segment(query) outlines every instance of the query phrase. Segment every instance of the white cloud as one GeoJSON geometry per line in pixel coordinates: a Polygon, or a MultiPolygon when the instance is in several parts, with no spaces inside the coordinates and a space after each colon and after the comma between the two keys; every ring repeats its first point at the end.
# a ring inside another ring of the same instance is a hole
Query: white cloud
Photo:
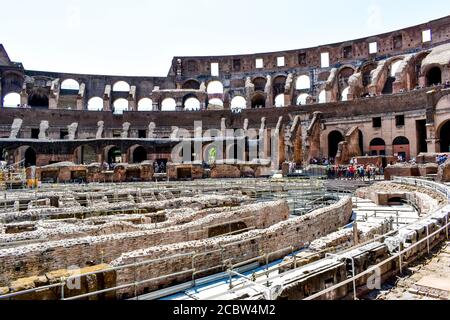
{"type": "Polygon", "coordinates": [[[380,30],[383,26],[383,18],[382,11],[380,6],[375,4],[373,4],[368,7],[367,11],[368,13],[367,26],[369,30],[374,31],[380,30]]]}

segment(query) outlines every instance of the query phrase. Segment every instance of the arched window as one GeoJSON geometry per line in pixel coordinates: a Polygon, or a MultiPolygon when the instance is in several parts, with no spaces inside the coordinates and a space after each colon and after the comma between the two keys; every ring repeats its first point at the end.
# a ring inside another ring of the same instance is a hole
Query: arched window
{"type": "Polygon", "coordinates": [[[123,81],[117,81],[113,86],[113,91],[116,92],[129,92],[130,90],[130,86],[127,82],[123,81]]]}
{"type": "Polygon", "coordinates": [[[20,94],[16,93],[10,93],[6,95],[5,94],[3,101],[3,106],[7,108],[15,108],[21,105],[21,99],[20,94]]]}
{"type": "Polygon", "coordinates": [[[253,96],[252,101],[252,109],[266,108],[265,107],[266,100],[264,95],[260,94],[257,94],[253,96]]]}
{"type": "Polygon", "coordinates": [[[184,110],[189,111],[193,111],[200,110],[200,101],[196,98],[195,97],[191,97],[186,100],[184,104],[184,110]]]}
{"type": "Polygon", "coordinates": [[[431,69],[430,69],[427,75],[427,82],[428,86],[437,85],[442,83],[442,73],[440,68],[439,67],[435,67],[431,69]]]}
{"type": "Polygon", "coordinates": [[[296,89],[299,90],[310,89],[311,86],[310,77],[305,75],[301,75],[303,76],[298,77],[296,83],[296,89]]]}
{"type": "Polygon", "coordinates": [[[167,98],[162,101],[161,110],[162,111],[175,111],[176,109],[176,101],[172,98],[167,98]]]}
{"type": "Polygon", "coordinates": [[[275,107],[284,107],[285,105],[285,103],[284,94],[280,94],[276,96],[275,101],[275,107]]]}
{"type": "Polygon", "coordinates": [[[223,101],[221,99],[215,98],[210,100],[209,101],[208,106],[216,106],[223,107],[223,101]]]}
{"type": "Polygon", "coordinates": [[[393,144],[394,146],[399,145],[409,145],[409,140],[405,137],[404,137],[400,136],[402,137],[397,137],[393,142],[393,144]]]}
{"type": "Polygon", "coordinates": [[[246,109],[246,104],[247,106],[246,100],[244,97],[240,96],[237,96],[233,98],[231,102],[231,109],[234,110],[239,110],[246,109]]]}
{"type": "Polygon", "coordinates": [[[299,95],[297,99],[297,105],[305,105],[307,104],[307,100],[309,96],[309,95],[305,93],[300,95],[299,95]]]}
{"type": "Polygon", "coordinates": [[[72,79],[66,79],[68,80],[64,80],[61,84],[61,89],[64,90],[70,90],[77,91],[80,89],[80,85],[79,84],[76,80],[72,79]]]}
{"type": "Polygon", "coordinates": [[[325,103],[327,102],[326,99],[326,92],[327,91],[323,90],[319,93],[319,101],[317,102],[321,103],[325,103]]]}
{"type": "Polygon", "coordinates": [[[194,80],[188,80],[183,84],[182,89],[195,90],[199,90],[200,87],[200,83],[198,81],[194,80]]]}
{"type": "Polygon", "coordinates": [[[129,104],[128,100],[124,99],[121,98],[116,100],[113,105],[114,107],[114,114],[123,114],[124,111],[128,111],[128,108],[129,104]]]}
{"type": "Polygon", "coordinates": [[[207,93],[210,94],[223,94],[224,89],[222,83],[219,81],[212,81],[208,84],[207,89],[207,93]]]}
{"type": "Polygon", "coordinates": [[[88,103],[87,110],[92,111],[102,111],[103,109],[103,104],[104,102],[102,98],[98,97],[94,97],[90,99],[89,99],[88,103]]]}
{"type": "Polygon", "coordinates": [[[341,96],[341,101],[348,101],[349,89],[351,88],[347,87],[342,91],[341,96]]]}
{"type": "Polygon", "coordinates": [[[332,131],[328,136],[328,153],[329,157],[335,158],[337,154],[338,150],[338,146],[340,142],[344,141],[344,138],[341,132],[337,131],[332,131]]]}
{"type": "Polygon", "coordinates": [[[151,99],[147,98],[142,98],[138,103],[138,111],[152,111],[153,109],[153,104],[151,99]]]}

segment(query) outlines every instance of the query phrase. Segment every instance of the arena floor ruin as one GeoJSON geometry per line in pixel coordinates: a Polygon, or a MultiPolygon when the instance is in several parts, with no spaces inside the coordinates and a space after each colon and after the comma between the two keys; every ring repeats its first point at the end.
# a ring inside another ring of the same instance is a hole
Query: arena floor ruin
{"type": "MultiPolygon", "coordinates": [[[[406,247],[418,241],[428,220],[428,234],[448,225],[448,195],[424,180],[370,183],[313,179],[232,179],[182,182],[70,185],[45,185],[37,190],[4,191],[0,195],[0,299],[36,299],[40,300],[107,299],[233,300],[250,299],[305,299],[349,278],[349,273],[363,274],[356,284],[359,297],[367,292],[365,270],[396,255],[396,237],[400,237],[406,247]],[[417,181],[428,184],[424,187],[417,186],[417,181]],[[353,270],[347,259],[353,259],[353,270]]],[[[344,286],[317,298],[340,299],[352,297],[352,288],[344,286]]],[[[403,253],[403,268],[424,254],[427,244],[413,253],[403,253]]],[[[398,265],[390,263],[382,267],[383,282],[397,273],[398,265]]],[[[443,240],[441,231],[427,246],[436,247],[443,240]]]]}

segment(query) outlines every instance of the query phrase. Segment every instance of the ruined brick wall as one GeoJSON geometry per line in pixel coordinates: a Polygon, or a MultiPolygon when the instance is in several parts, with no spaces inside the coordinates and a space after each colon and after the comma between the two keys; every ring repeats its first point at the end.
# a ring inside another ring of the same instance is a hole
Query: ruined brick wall
{"type": "MultiPolygon", "coordinates": [[[[263,230],[256,230],[240,235],[199,241],[195,241],[151,248],[130,253],[122,256],[112,264],[117,265],[125,265],[129,263],[165,258],[161,261],[154,262],[138,268],[137,272],[140,280],[149,279],[184,271],[183,274],[148,283],[138,289],[141,293],[147,290],[155,290],[192,279],[192,274],[189,270],[194,266],[197,271],[209,270],[197,275],[199,277],[215,271],[222,271],[223,264],[234,264],[290,247],[292,246],[292,250],[297,250],[309,242],[333,232],[349,222],[352,214],[352,201],[348,197],[343,199],[336,204],[313,212],[307,215],[279,223],[263,230]],[[179,257],[180,254],[187,254],[187,256],[179,257]]],[[[117,272],[118,285],[133,282],[134,270],[123,269],[117,272]]],[[[289,210],[286,203],[271,209],[272,212],[281,212],[285,213],[289,210]]],[[[272,261],[292,252],[288,249],[268,258],[272,261]]],[[[119,299],[127,296],[127,290],[119,292],[119,299]]]]}
{"type": "Polygon", "coordinates": [[[0,250],[0,286],[12,280],[31,275],[37,275],[54,270],[63,269],[74,265],[83,267],[87,264],[99,264],[112,261],[120,257],[123,253],[151,247],[202,239],[207,239],[209,235],[208,226],[226,225],[233,220],[244,221],[247,227],[264,228],[288,218],[288,207],[281,202],[271,202],[245,206],[239,209],[224,213],[217,213],[186,224],[154,230],[89,237],[59,241],[54,241],[14,248],[0,250]]]}

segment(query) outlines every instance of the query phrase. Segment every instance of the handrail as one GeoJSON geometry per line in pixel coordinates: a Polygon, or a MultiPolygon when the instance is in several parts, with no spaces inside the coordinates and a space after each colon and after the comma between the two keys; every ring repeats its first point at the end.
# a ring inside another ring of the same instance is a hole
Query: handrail
{"type": "MultiPolygon", "coordinates": [[[[335,285],[320,292],[310,296],[303,300],[314,300],[343,286],[350,283],[355,281],[366,275],[370,274],[386,264],[397,259],[401,259],[403,255],[407,253],[425,242],[429,244],[429,240],[444,231],[449,229],[450,224],[448,221],[447,224],[431,234],[416,243],[401,251],[395,255],[390,257],[376,265],[371,267],[359,274],[355,276],[345,280],[335,285]]],[[[401,260],[400,265],[401,270],[403,264],[401,260]]],[[[448,233],[447,238],[448,240],[448,233]]]]}

